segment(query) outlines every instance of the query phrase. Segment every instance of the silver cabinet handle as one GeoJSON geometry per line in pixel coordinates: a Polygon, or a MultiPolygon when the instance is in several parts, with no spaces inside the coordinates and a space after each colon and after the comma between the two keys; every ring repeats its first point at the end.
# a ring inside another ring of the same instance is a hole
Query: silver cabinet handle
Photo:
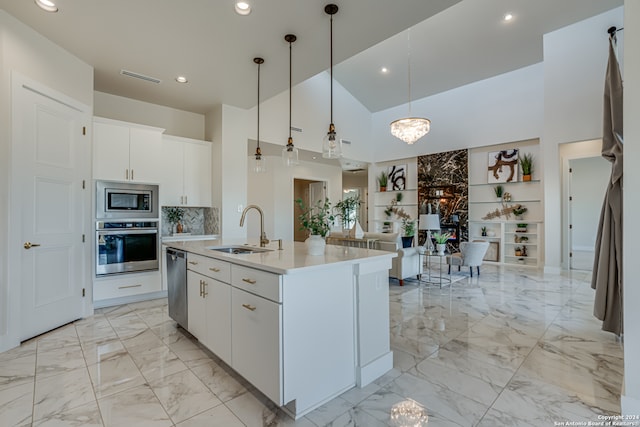
{"type": "Polygon", "coordinates": [[[26,241],[23,246],[26,249],[31,249],[33,247],[37,247],[41,246],[41,244],[37,244],[33,243],[26,241]]]}
{"type": "Polygon", "coordinates": [[[142,285],[141,284],[137,284],[135,285],[131,285],[119,286],[118,289],[125,289],[129,288],[142,287],[142,285]]]}
{"type": "Polygon", "coordinates": [[[192,265],[196,265],[199,263],[194,261],[189,261],[188,263],[192,265]]]}
{"type": "Polygon", "coordinates": [[[243,278],[242,281],[243,281],[250,284],[255,284],[256,282],[256,280],[247,278],[243,278]]]}
{"type": "Polygon", "coordinates": [[[207,289],[206,291],[208,284],[206,281],[203,281],[203,292],[202,297],[205,298],[208,294],[207,289]]]}
{"type": "Polygon", "coordinates": [[[199,282],[200,287],[199,296],[202,297],[203,295],[203,282],[201,279],[199,282]]]}
{"type": "Polygon", "coordinates": [[[251,311],[255,311],[256,309],[256,307],[249,304],[242,304],[242,308],[243,307],[251,311]]]}
{"type": "Polygon", "coordinates": [[[131,169],[131,180],[134,180],[134,171],[135,170],[131,169]]]}
{"type": "Polygon", "coordinates": [[[128,180],[129,178],[129,171],[127,168],[125,171],[125,179],[128,180]]]}
{"type": "Polygon", "coordinates": [[[210,271],[215,272],[220,272],[220,269],[218,268],[209,268],[210,271]]]}

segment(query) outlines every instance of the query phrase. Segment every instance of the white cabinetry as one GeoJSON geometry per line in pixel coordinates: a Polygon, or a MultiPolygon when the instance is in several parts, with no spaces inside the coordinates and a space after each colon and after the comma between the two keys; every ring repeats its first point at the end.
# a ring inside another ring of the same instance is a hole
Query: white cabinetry
{"type": "Polygon", "coordinates": [[[231,364],[231,288],[229,284],[229,263],[200,256],[189,253],[187,269],[188,328],[190,333],[225,362],[231,364]]]}
{"type": "Polygon", "coordinates": [[[211,207],[211,167],[212,157],[211,143],[192,139],[164,135],[162,139],[162,164],[163,174],[161,180],[161,194],[160,203],[165,206],[188,206],[211,207]]]}
{"type": "Polygon", "coordinates": [[[409,189],[405,190],[401,190],[378,192],[374,192],[374,220],[375,232],[397,232],[401,231],[401,221],[396,214],[391,214],[390,218],[384,211],[400,196],[401,200],[395,204],[395,208],[404,210],[410,217],[414,219],[418,218],[418,206],[417,202],[418,194],[417,189],[409,189]]]}
{"type": "MultiPolygon", "coordinates": [[[[152,272],[135,273],[120,275],[108,278],[95,278],[93,282],[93,295],[95,307],[101,307],[123,303],[125,300],[118,301],[122,298],[128,298],[127,302],[131,302],[131,298],[139,295],[148,294],[161,291],[161,286],[162,280],[159,270],[152,272]]],[[[146,296],[139,299],[149,299],[146,296]]]]}
{"type": "Polygon", "coordinates": [[[160,159],[162,147],[161,140],[163,129],[96,117],[93,123],[93,178],[102,180],[158,183],[162,174],[160,159]]]}

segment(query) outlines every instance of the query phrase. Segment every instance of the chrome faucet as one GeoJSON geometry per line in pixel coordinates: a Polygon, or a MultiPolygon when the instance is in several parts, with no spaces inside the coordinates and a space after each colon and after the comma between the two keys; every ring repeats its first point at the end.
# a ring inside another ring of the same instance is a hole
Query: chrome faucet
{"type": "Polygon", "coordinates": [[[247,205],[243,211],[241,217],[240,224],[241,228],[244,224],[245,217],[247,212],[251,209],[255,209],[259,212],[260,216],[260,247],[264,247],[270,242],[267,238],[264,229],[264,215],[262,210],[259,206],[255,205],[247,205]]]}

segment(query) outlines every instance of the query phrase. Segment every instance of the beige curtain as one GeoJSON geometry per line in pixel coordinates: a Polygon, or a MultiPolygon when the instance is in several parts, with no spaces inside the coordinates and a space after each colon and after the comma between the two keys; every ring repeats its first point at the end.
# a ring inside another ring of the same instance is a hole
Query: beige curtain
{"type": "Polygon", "coordinates": [[[609,56],[607,68],[604,95],[604,111],[602,156],[612,164],[611,178],[607,188],[601,214],[596,244],[592,281],[591,285],[596,291],[594,306],[594,315],[603,322],[602,329],[620,336],[623,332],[622,233],[622,202],[623,152],[623,86],[618,63],[614,50],[615,32],[609,37],[609,56]]]}

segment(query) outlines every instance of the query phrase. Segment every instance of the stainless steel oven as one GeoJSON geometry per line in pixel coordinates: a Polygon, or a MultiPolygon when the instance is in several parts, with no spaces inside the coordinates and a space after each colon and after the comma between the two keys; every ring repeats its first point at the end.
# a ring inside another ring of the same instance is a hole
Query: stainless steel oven
{"type": "Polygon", "coordinates": [[[159,229],[157,220],[140,221],[96,221],[96,276],[100,276],[112,274],[136,272],[159,269],[159,229]]]}
{"type": "Polygon", "coordinates": [[[115,219],[160,218],[158,196],[158,185],[125,183],[121,182],[96,181],[96,217],[98,220],[103,219],[115,219]]]}

